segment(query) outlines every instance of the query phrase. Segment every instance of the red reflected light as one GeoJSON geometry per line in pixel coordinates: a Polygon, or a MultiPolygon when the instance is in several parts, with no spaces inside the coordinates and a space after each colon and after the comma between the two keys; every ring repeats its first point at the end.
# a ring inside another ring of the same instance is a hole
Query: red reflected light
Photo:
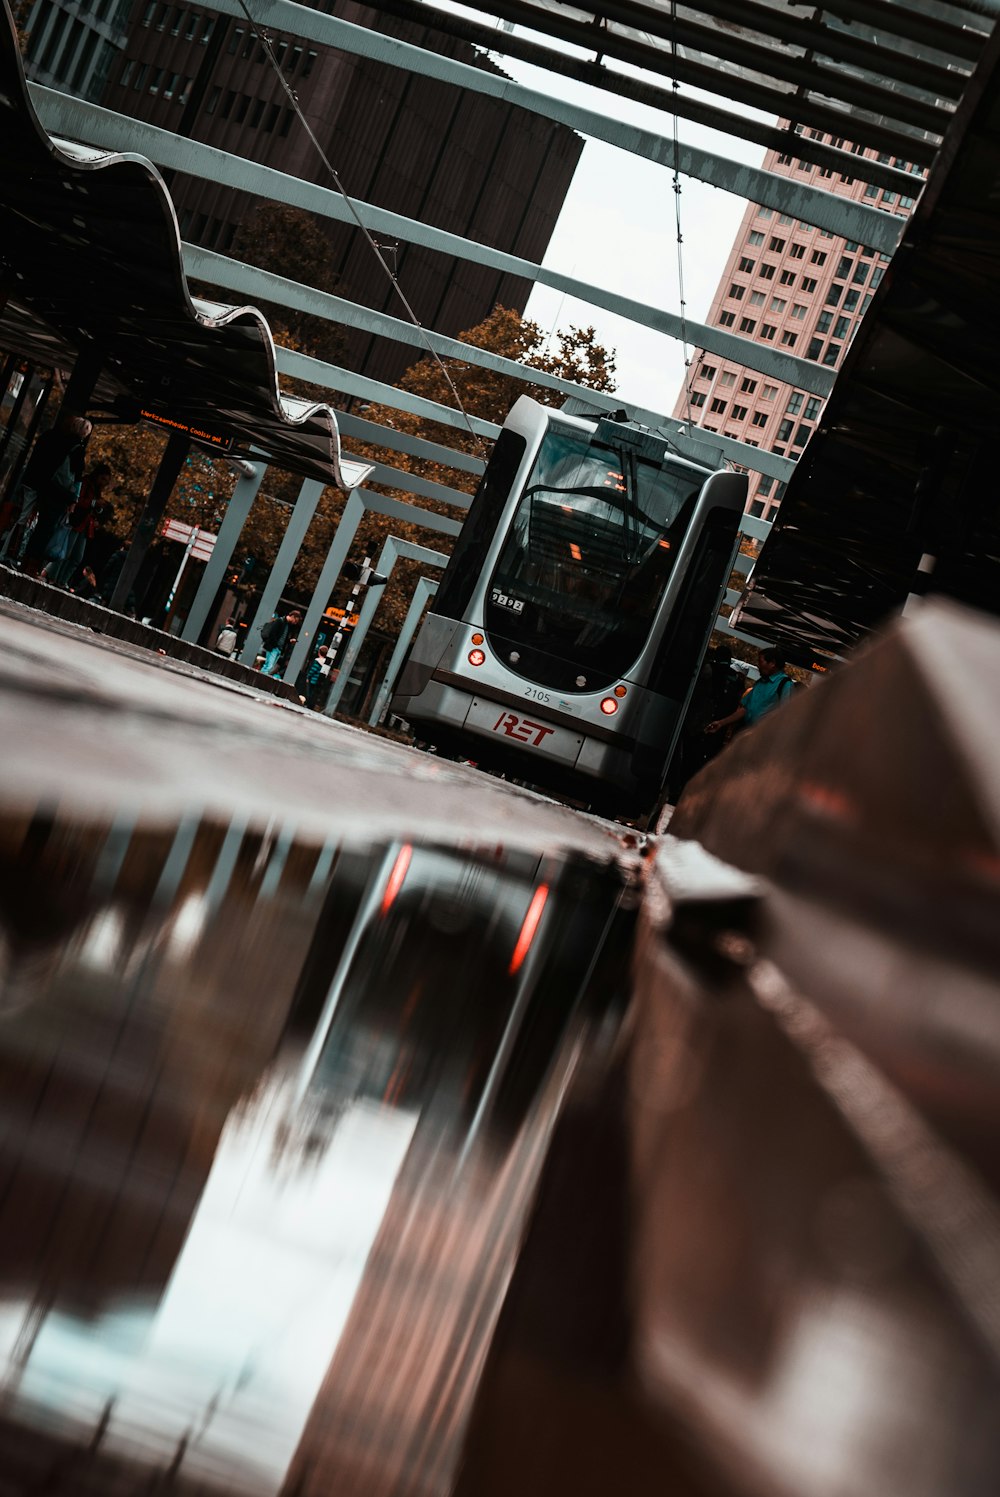
{"type": "Polygon", "coordinates": [[[617,712],[619,704],[615,697],[607,697],[601,701],[600,706],[602,713],[609,716],[617,712]]]}
{"type": "Polygon", "coordinates": [[[576,561],[582,561],[580,546],[574,543],[570,543],[569,549],[571,557],[576,561]]]}
{"type": "Polygon", "coordinates": [[[380,906],[380,916],[384,916],[395,900],[404,881],[412,856],[412,845],[404,844],[397,855],[385,887],[380,906]]]}
{"type": "Polygon", "coordinates": [[[671,545],[670,541],[661,538],[658,542],[658,547],[665,549],[671,549],[671,545]]]}
{"type": "Polygon", "coordinates": [[[549,886],[542,884],[537,887],[528,908],[514,948],[508,970],[509,975],[515,975],[522,965],[535,937],[542,914],[549,895],[549,886]]]}
{"type": "Polygon", "coordinates": [[[468,656],[468,660],[471,665],[478,667],[484,664],[486,657],[483,650],[478,648],[471,650],[468,656]]]}

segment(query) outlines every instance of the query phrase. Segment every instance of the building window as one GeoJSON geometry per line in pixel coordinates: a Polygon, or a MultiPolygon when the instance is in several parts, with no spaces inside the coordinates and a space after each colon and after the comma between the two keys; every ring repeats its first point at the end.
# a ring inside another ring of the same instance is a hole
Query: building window
{"type": "Polygon", "coordinates": [[[308,78],[311,74],[314,68],[318,55],[316,51],[310,50],[306,53],[305,62],[302,71],[302,75],[303,79],[308,78]]]}
{"type": "Polygon", "coordinates": [[[790,248],[789,253],[790,258],[796,259],[800,259],[804,258],[806,250],[806,246],[798,243],[793,243],[790,248]]]}
{"type": "Polygon", "coordinates": [[[826,251],[813,250],[810,256],[810,263],[820,266],[825,264],[827,257],[826,251]]]}
{"type": "Polygon", "coordinates": [[[866,185],[864,192],[864,198],[869,199],[873,199],[878,197],[879,189],[877,185],[870,183],[866,185]]]}
{"type": "Polygon", "coordinates": [[[736,376],[734,372],[730,371],[724,371],[719,382],[721,387],[731,387],[735,385],[736,376]]]}
{"type": "Polygon", "coordinates": [[[749,506],[749,512],[752,517],[762,518],[765,506],[763,501],[754,499],[749,506]]]}
{"type": "Polygon", "coordinates": [[[840,182],[844,185],[853,185],[856,179],[851,176],[842,174],[840,177],[840,182]]]}
{"type": "Polygon", "coordinates": [[[133,91],[140,91],[143,89],[149,70],[148,64],[143,63],[139,68],[136,74],[132,85],[133,91]]]}
{"type": "Polygon", "coordinates": [[[836,279],[846,279],[850,272],[853,262],[851,258],[845,255],[840,258],[835,275],[836,279]]]}
{"type": "Polygon", "coordinates": [[[166,99],[172,99],[178,83],[178,75],[175,71],[166,75],[163,85],[163,97],[166,99]]]}
{"type": "Polygon", "coordinates": [[[760,336],[763,341],[773,341],[776,333],[776,326],[765,323],[761,327],[760,336]]]}
{"type": "Polygon", "coordinates": [[[816,278],[804,277],[801,283],[801,291],[806,294],[810,294],[816,290],[817,284],[816,278]]]}
{"type": "Polygon", "coordinates": [[[225,96],[221,113],[224,119],[230,118],[236,97],[235,91],[228,90],[225,96]]]}
{"type": "Polygon", "coordinates": [[[303,49],[299,46],[293,46],[291,51],[289,65],[289,73],[296,73],[303,54],[303,49]]]}
{"type": "Polygon", "coordinates": [[[780,341],[783,346],[792,347],[797,343],[797,334],[788,330],[782,332],[780,341]]]}
{"type": "Polygon", "coordinates": [[[811,433],[811,429],[808,425],[800,424],[797,429],[792,446],[802,447],[807,443],[811,433]]]}
{"type": "Polygon", "coordinates": [[[174,17],[171,32],[171,36],[178,36],[181,28],[181,24],[185,14],[183,8],[177,7],[174,12],[174,17]]]}
{"type": "Polygon", "coordinates": [[[872,293],[867,293],[862,301],[861,310],[862,314],[866,311],[872,300],[872,293]]]}
{"type": "Polygon", "coordinates": [[[904,209],[911,210],[915,205],[915,199],[909,196],[901,195],[899,198],[899,206],[904,209]]]}
{"type": "Polygon", "coordinates": [[[864,284],[867,277],[870,266],[863,262],[859,261],[852,275],[852,282],[859,285],[864,284]]]}
{"type": "Polygon", "coordinates": [[[163,69],[159,67],[155,67],[150,75],[148,92],[152,95],[158,94],[161,81],[163,77],[163,69]]]}
{"type": "Polygon", "coordinates": [[[776,433],[775,440],[781,442],[787,441],[791,434],[794,428],[794,422],[788,419],[784,419],[780,423],[776,433]]]}
{"type": "Polygon", "coordinates": [[[180,214],[179,227],[180,234],[182,238],[186,238],[190,229],[192,217],[192,210],[186,209],[180,214]]]}
{"type": "MultiPolygon", "coordinates": [[[[217,21],[217,17],[207,16],[205,20],[201,35],[199,41],[199,45],[207,45],[213,34],[217,21]]],[[[235,226],[232,226],[232,233],[235,233],[235,226]]],[[[231,233],[229,241],[231,243],[232,235],[231,233]]],[[[228,249],[228,244],[223,246],[228,249]]],[[[227,233],[229,233],[229,227],[227,227],[227,233]]]]}
{"type": "Polygon", "coordinates": [[[837,283],[833,283],[828,290],[825,300],[824,305],[837,307],[844,289],[843,286],[837,283]]]}
{"type": "Polygon", "coordinates": [[[769,495],[773,487],[774,481],[772,477],[765,475],[760,476],[757,488],[757,492],[765,496],[769,495]]]}
{"type": "Polygon", "coordinates": [[[262,119],[265,107],[265,101],[259,99],[254,102],[253,109],[250,115],[249,124],[251,128],[258,128],[262,119]]]}
{"type": "Polygon", "coordinates": [[[729,289],[729,297],[735,299],[743,299],[745,288],[737,283],[732,283],[729,289]]]}
{"type": "Polygon", "coordinates": [[[838,358],[841,352],[841,346],[831,341],[827,346],[822,361],[824,365],[832,366],[836,364],[838,358]]]}
{"type": "Polygon", "coordinates": [[[784,226],[792,226],[795,221],[790,215],[783,214],[778,217],[778,224],[784,226]]]}
{"type": "Polygon", "coordinates": [[[842,340],[846,338],[849,326],[850,319],[845,316],[841,316],[837,320],[833,330],[833,336],[842,340]]]}
{"type": "Polygon", "coordinates": [[[717,371],[715,366],[710,366],[704,363],[702,363],[699,373],[699,378],[710,379],[714,378],[717,371]]]}
{"type": "Polygon", "coordinates": [[[235,112],[235,116],[236,122],[241,124],[245,121],[251,101],[250,97],[246,95],[240,95],[235,112]]]}
{"type": "Polygon", "coordinates": [[[778,391],[778,386],[765,384],[762,393],[762,400],[767,401],[773,401],[777,395],[778,391]]]}
{"type": "Polygon", "coordinates": [[[802,408],[805,397],[802,392],[794,392],[789,399],[786,409],[786,414],[791,415],[797,415],[802,408]]]}
{"type": "Polygon", "coordinates": [[[739,272],[746,273],[751,273],[756,265],[754,260],[744,256],[740,259],[737,267],[739,272]]]}
{"type": "Polygon", "coordinates": [[[239,49],[245,37],[244,29],[236,27],[231,35],[227,50],[227,55],[235,55],[239,49]]]}
{"type": "Polygon", "coordinates": [[[883,191],[882,196],[882,202],[890,206],[896,204],[896,193],[889,191],[883,191]]]}
{"type": "Polygon", "coordinates": [[[814,361],[819,359],[823,344],[821,339],[817,338],[813,338],[810,343],[806,353],[806,358],[814,361]]]}
{"type": "Polygon", "coordinates": [[[782,270],[779,277],[780,284],[787,286],[793,286],[796,278],[794,272],[787,270],[782,270]]]}
{"type": "Polygon", "coordinates": [[[211,90],[206,103],[206,113],[210,115],[215,113],[221,93],[221,87],[216,85],[211,90]]]}
{"type": "Polygon", "coordinates": [[[769,249],[774,252],[780,253],[785,249],[786,240],[778,237],[771,237],[769,245],[769,249]]]}
{"type": "Polygon", "coordinates": [[[756,320],[744,316],[740,321],[739,326],[739,331],[746,334],[752,334],[756,327],[756,320]]]}
{"type": "Polygon", "coordinates": [[[195,12],[190,12],[188,16],[188,24],[185,33],[185,40],[190,42],[194,40],[197,34],[199,24],[201,20],[200,14],[195,12]]]}
{"type": "Polygon", "coordinates": [[[877,266],[872,273],[869,284],[871,290],[874,290],[880,283],[883,277],[883,269],[877,266]]]}
{"type": "Polygon", "coordinates": [[[820,178],[829,179],[833,177],[834,173],[832,169],[824,167],[819,170],[818,174],[820,178]]]}
{"type": "Polygon", "coordinates": [[[135,66],[135,59],[126,59],[118,81],[120,87],[126,87],[128,83],[135,66]]]}
{"type": "Polygon", "coordinates": [[[770,304],[770,310],[777,313],[784,312],[787,306],[787,301],[778,297],[773,297],[770,304]]]}
{"type": "Polygon", "coordinates": [[[695,407],[700,407],[704,406],[706,400],[706,396],[704,392],[694,391],[690,396],[690,404],[695,407]]]}
{"type": "Polygon", "coordinates": [[[759,274],[761,279],[769,280],[774,278],[776,267],[774,264],[762,263],[759,274]]]}
{"type": "Polygon", "coordinates": [[[752,416],[751,425],[760,428],[766,426],[768,419],[767,413],[758,411],[752,416]]]}
{"type": "Polygon", "coordinates": [[[796,161],[796,170],[806,173],[810,173],[812,170],[812,164],[802,160],[796,161]]]}
{"type": "Polygon", "coordinates": [[[821,333],[825,333],[829,331],[833,320],[833,313],[829,311],[823,311],[817,320],[816,327],[816,332],[821,333]]]}
{"type": "Polygon", "coordinates": [[[777,156],[776,164],[781,165],[792,165],[793,157],[789,154],[784,153],[777,156]]]}
{"type": "Polygon", "coordinates": [[[715,414],[722,414],[727,410],[726,402],[717,398],[712,400],[710,408],[710,411],[715,414]]]}
{"type": "Polygon", "coordinates": [[[856,290],[848,290],[843,298],[842,307],[845,312],[852,312],[856,307],[860,297],[860,292],[856,290]]]}
{"type": "Polygon", "coordinates": [[[277,123],[281,113],[281,106],[277,103],[272,103],[267,117],[264,122],[263,128],[265,133],[272,133],[277,123]]]}
{"type": "Polygon", "coordinates": [[[744,393],[751,394],[757,389],[757,380],[749,378],[742,378],[740,385],[740,390],[744,393]]]}
{"type": "Polygon", "coordinates": [[[147,28],[151,25],[153,17],[157,8],[157,0],[151,0],[145,7],[142,18],[141,26],[147,28]]]}
{"type": "Polygon", "coordinates": [[[748,246],[757,247],[763,245],[765,236],[762,232],[756,231],[751,231],[748,236],[748,246]]]}
{"type": "Polygon", "coordinates": [[[760,291],[752,291],[749,297],[749,304],[755,306],[763,306],[765,301],[765,294],[760,291]]]}
{"type": "Polygon", "coordinates": [[[792,319],[801,320],[805,318],[807,309],[804,304],[793,304],[790,316],[792,319]]]}
{"type": "Polygon", "coordinates": [[[734,404],[732,408],[731,415],[732,419],[737,420],[744,420],[748,412],[748,407],[740,405],[734,404]]]}
{"type": "Polygon", "coordinates": [[[810,397],[806,404],[805,410],[803,414],[806,421],[813,422],[817,421],[822,404],[822,397],[810,397]]]}

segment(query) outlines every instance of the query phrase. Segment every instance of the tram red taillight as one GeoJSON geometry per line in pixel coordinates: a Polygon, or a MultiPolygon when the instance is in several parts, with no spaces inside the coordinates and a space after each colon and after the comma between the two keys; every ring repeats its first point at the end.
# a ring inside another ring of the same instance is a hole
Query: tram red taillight
{"type": "Polygon", "coordinates": [[[618,700],[614,697],[606,697],[601,701],[600,706],[601,711],[606,715],[610,716],[617,712],[619,705],[618,700]]]}
{"type": "Polygon", "coordinates": [[[482,649],[476,648],[469,652],[468,659],[469,663],[475,667],[481,667],[485,662],[486,656],[482,649]]]}

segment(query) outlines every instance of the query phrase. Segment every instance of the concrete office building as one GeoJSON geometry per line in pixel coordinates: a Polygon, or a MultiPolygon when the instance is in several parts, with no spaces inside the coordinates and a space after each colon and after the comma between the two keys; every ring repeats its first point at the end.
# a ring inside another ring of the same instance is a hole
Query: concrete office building
{"type": "MultiPolygon", "coordinates": [[[[383,64],[272,32],[278,61],[321,145],[352,196],[536,262],[544,255],[583,147],[575,132],[523,109],[383,64]]],[[[116,0],[96,0],[88,14],[73,0],[38,0],[29,21],[28,77],[84,96],[114,110],[301,178],[333,186],[246,20],[215,15],[204,7],[135,0],[125,27],[116,0]],[[76,35],[81,25],[91,28],[97,41],[76,35]],[[84,47],[90,71],[80,71],[84,47]]],[[[529,281],[401,242],[387,254],[421,323],[451,336],[483,320],[498,302],[523,312],[532,285],[529,281]]],[[[183,238],[226,254],[256,199],[218,184],[175,174],[170,181],[183,238]]],[[[328,222],[343,297],[399,317],[406,315],[370,248],[355,227],[328,222]]],[[[501,71],[466,42],[349,0],[333,0],[314,8],[485,70],[501,71]]],[[[363,373],[392,381],[416,358],[414,350],[361,332],[348,335],[348,363],[363,373]]]]}
{"type": "MultiPolygon", "coordinates": [[[[883,274],[889,256],[772,210],[748,204],[706,321],[742,336],[837,369],[883,274]]],[[[731,360],[698,351],[672,413],[675,417],[782,456],[797,460],[822,414],[824,399],[766,377],[731,360]]],[[[899,215],[909,216],[922,183],[920,170],[896,158],[894,166],[915,173],[913,196],[900,195],[771,150],[764,159],[765,169],[899,215]]],[[[751,472],[747,508],[752,515],[773,520],[784,488],[772,478],[751,472]]],[[[809,136],[888,164],[887,156],[810,129],[809,136]]]]}

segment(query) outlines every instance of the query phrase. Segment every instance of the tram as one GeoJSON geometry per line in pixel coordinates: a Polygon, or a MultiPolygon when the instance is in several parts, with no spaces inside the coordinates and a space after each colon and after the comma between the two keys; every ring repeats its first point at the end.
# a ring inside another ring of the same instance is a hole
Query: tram
{"type": "Polygon", "coordinates": [[[391,710],[409,723],[418,738],[489,768],[613,815],[642,816],[655,808],[733,563],[747,488],[746,475],[706,468],[672,452],[667,440],[621,416],[589,418],[546,407],[525,395],[515,403],[501,431],[443,578],[396,686],[391,710]]]}

